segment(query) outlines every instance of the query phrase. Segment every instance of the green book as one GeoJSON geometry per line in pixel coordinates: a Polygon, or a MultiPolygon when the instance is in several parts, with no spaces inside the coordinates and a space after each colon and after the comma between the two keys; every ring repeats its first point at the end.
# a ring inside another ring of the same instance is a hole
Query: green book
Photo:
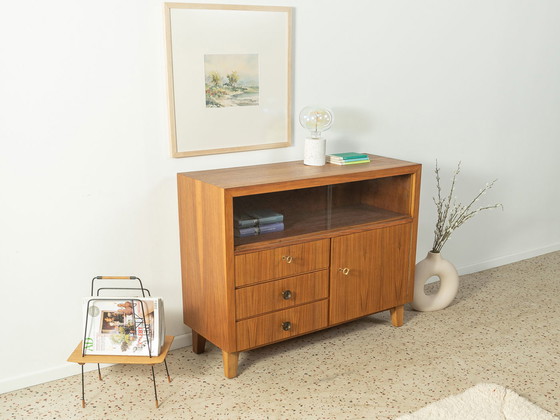
{"type": "Polygon", "coordinates": [[[346,160],[355,159],[353,160],[360,159],[369,159],[369,155],[362,153],[350,152],[346,152],[344,153],[340,153],[330,154],[329,157],[330,157],[334,160],[346,160]]]}
{"type": "Polygon", "coordinates": [[[337,165],[342,165],[342,166],[346,165],[359,164],[366,163],[370,163],[370,160],[368,159],[358,159],[360,160],[341,161],[340,162],[336,161],[330,161],[329,163],[337,165]]]}

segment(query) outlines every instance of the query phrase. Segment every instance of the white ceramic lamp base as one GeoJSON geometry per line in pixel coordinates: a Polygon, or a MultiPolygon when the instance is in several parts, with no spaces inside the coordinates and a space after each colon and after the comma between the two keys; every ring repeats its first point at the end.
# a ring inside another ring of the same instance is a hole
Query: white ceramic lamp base
{"type": "Polygon", "coordinates": [[[305,139],[304,158],[304,164],[312,166],[321,166],[325,165],[326,139],[324,138],[313,138],[309,137],[305,139]]]}

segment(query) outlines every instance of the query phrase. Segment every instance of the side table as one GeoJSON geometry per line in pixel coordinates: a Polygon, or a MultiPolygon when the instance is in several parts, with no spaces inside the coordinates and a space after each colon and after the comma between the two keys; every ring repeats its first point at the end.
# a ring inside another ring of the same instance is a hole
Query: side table
{"type": "Polygon", "coordinates": [[[168,382],[171,382],[166,361],[166,357],[174,339],[174,336],[166,336],[160,354],[152,357],[146,356],[130,356],[108,355],[90,355],[82,356],[82,343],[81,341],[66,361],[71,362],[78,363],[81,367],[82,393],[82,407],[85,407],[84,365],[87,363],[97,363],[98,367],[98,377],[102,381],[99,363],[110,364],[140,364],[151,365],[153,383],[154,387],[155,403],[157,409],[159,407],[154,370],[154,365],[164,362],[166,370],[168,382]]]}

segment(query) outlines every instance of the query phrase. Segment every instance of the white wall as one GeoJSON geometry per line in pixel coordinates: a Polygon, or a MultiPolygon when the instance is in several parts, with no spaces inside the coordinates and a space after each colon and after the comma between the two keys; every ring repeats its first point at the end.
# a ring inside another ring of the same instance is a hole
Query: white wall
{"type": "MultiPolygon", "coordinates": [[[[185,345],[189,332],[181,320],[179,247],[175,174],[182,171],[301,159],[304,130],[295,125],[295,146],[288,148],[172,160],[169,153],[162,1],[158,0],[84,1],[54,0],[25,2],[3,1],[0,16],[0,295],[3,318],[0,345],[0,392],[77,373],[79,368],[64,361],[81,338],[80,300],[89,293],[90,279],[96,275],[139,275],[154,294],[165,297],[169,332],[185,345]]],[[[333,107],[336,121],[328,136],[328,152],[355,150],[390,156],[424,163],[418,259],[430,249],[434,219],[434,164],[437,157],[447,180],[458,160],[464,161],[458,194],[462,200],[470,199],[487,180],[500,178],[487,203],[502,202],[506,210],[481,214],[455,233],[443,252],[464,273],[560,249],[560,202],[556,168],[560,149],[560,51],[558,47],[560,4],[554,0],[381,0],[253,1],[247,3],[294,6],[294,112],[313,102],[333,107]]]]}

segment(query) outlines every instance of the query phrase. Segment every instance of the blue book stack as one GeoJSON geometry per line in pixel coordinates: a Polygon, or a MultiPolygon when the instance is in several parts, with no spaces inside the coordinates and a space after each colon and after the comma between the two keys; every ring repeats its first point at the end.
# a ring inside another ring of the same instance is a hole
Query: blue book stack
{"type": "Polygon", "coordinates": [[[260,209],[234,213],[234,235],[237,237],[244,237],[276,232],[284,230],[283,215],[274,211],[266,209],[260,209]]]}

